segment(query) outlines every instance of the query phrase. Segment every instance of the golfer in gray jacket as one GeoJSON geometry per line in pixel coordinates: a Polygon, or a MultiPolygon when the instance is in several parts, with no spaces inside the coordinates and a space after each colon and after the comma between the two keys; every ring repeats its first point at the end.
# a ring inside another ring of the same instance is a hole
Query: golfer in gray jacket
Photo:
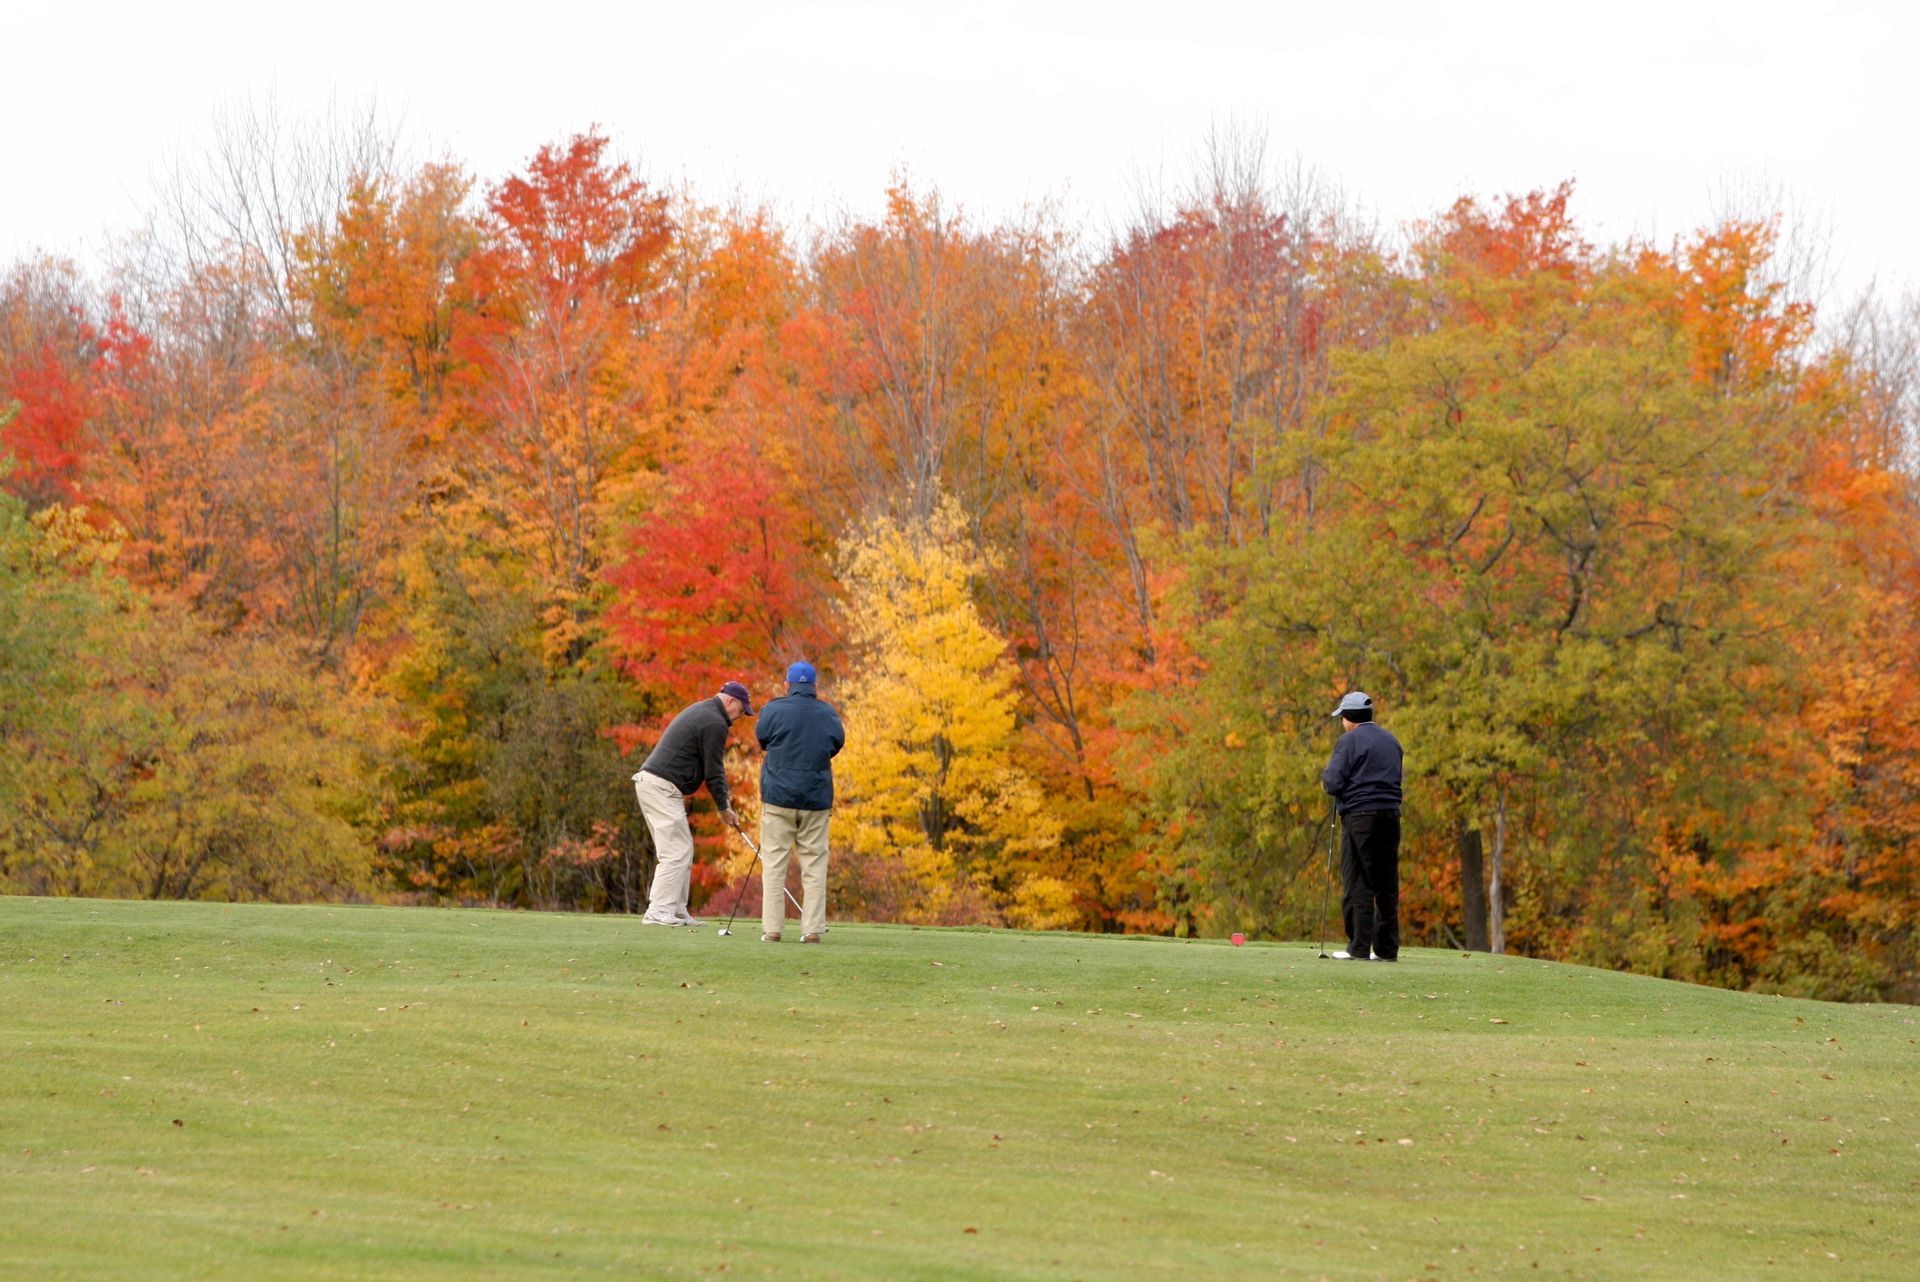
{"type": "Polygon", "coordinates": [[[763,860],[762,941],[779,942],[785,915],[785,880],[790,855],[797,856],[802,882],[801,943],[820,943],[826,929],[826,897],[828,874],[828,827],[833,798],[832,760],[845,744],[844,726],[834,707],[818,698],[816,668],[801,660],[791,665],[786,674],[788,695],[764,704],[756,723],[757,738],[765,753],[761,777],[761,849],[763,860]]]}
{"type": "Polygon", "coordinates": [[[704,782],[724,824],[737,827],[724,770],[723,755],[730,725],[740,716],[754,716],[747,689],[738,681],[726,681],[714,697],[695,703],[677,714],[642,767],[633,777],[638,802],[651,831],[657,857],[644,924],[691,927],[699,924],[688,912],[691,867],[694,851],[685,802],[704,782]]]}

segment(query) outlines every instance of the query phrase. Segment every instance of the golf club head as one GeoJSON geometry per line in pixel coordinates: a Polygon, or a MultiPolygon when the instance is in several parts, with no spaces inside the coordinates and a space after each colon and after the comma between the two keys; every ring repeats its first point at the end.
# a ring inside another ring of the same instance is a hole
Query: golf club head
{"type": "Polygon", "coordinates": [[[728,928],[722,927],[717,933],[718,935],[729,937],[734,933],[728,928]]]}

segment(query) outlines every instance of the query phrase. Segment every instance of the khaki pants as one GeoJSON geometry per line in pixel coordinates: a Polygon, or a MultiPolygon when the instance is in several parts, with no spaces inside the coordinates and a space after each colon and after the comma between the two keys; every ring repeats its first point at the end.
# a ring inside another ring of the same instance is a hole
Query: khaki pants
{"type": "Polygon", "coordinates": [[[805,810],[769,805],[762,806],[761,841],[763,864],[763,933],[779,933],[785,918],[785,880],[790,855],[795,857],[799,867],[802,885],[801,934],[820,935],[826,930],[826,901],[829,857],[828,834],[830,810],[805,810]]]}
{"type": "Polygon", "coordinates": [[[641,770],[634,777],[636,795],[653,837],[657,860],[645,915],[648,920],[669,923],[686,918],[690,883],[690,872],[694,851],[684,798],[676,784],[659,776],[641,770]]]}

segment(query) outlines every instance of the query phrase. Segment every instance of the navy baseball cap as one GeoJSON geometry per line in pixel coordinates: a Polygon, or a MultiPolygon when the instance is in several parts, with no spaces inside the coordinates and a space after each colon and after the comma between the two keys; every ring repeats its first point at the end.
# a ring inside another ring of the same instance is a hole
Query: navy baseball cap
{"type": "Polygon", "coordinates": [[[719,694],[731,696],[742,704],[743,715],[750,716],[756,715],[751,705],[749,693],[744,685],[737,681],[727,681],[720,687],[719,694]]]}
{"type": "Polygon", "coordinates": [[[786,672],[786,682],[790,685],[814,685],[817,681],[817,672],[813,665],[803,660],[793,663],[786,672]]]}

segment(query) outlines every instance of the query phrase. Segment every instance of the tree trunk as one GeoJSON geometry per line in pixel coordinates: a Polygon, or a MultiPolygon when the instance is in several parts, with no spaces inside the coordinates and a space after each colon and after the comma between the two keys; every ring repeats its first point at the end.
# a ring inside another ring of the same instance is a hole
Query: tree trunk
{"type": "Polygon", "coordinates": [[[1490,951],[1499,955],[1505,951],[1504,919],[1506,906],[1503,867],[1506,839],[1506,795],[1503,787],[1498,798],[1495,821],[1495,837],[1492,855],[1488,894],[1489,906],[1489,933],[1490,951]]]}
{"type": "Polygon", "coordinates": [[[1486,886],[1483,834],[1478,827],[1462,824],[1457,831],[1457,841],[1464,925],[1465,947],[1472,951],[1490,951],[1488,896],[1486,886]]]}

